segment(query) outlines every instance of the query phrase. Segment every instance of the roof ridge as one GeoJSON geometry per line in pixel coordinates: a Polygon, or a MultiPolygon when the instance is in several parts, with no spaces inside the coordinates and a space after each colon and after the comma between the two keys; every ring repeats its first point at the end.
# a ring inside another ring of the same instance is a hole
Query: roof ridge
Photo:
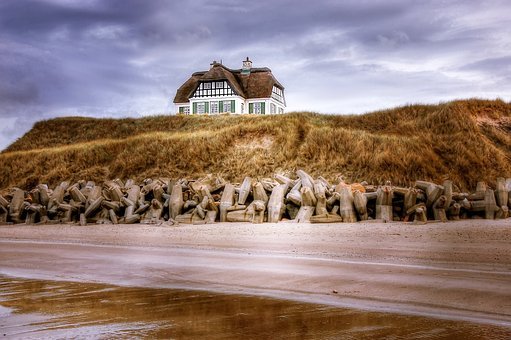
{"type": "MultiPolygon", "coordinates": [[[[251,74],[253,72],[272,72],[270,68],[266,67],[260,67],[256,68],[251,68],[250,70],[251,74]]],[[[218,64],[213,67],[215,67],[220,66],[226,70],[232,73],[241,73],[242,71],[242,69],[231,69],[221,64],[218,64]]],[[[192,74],[193,75],[203,75],[209,72],[209,70],[207,71],[197,71],[192,74]]]]}

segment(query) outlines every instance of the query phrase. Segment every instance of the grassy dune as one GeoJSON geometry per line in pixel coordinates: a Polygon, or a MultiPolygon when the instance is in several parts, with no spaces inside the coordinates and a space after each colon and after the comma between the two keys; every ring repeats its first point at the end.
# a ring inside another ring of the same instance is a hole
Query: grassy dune
{"type": "Polygon", "coordinates": [[[491,101],[472,99],[433,105],[412,105],[360,115],[343,116],[308,113],[294,113],[277,116],[158,116],[136,119],[96,119],[75,117],[54,119],[37,123],[30,131],[0,154],[0,188],[15,186],[28,188],[39,182],[53,185],[62,180],[74,181],[80,179],[100,181],[113,178],[132,178],[138,180],[150,177],[195,178],[210,173],[218,174],[229,180],[240,181],[246,175],[264,177],[279,171],[300,169],[332,179],[342,174],[348,181],[366,181],[376,184],[389,180],[396,184],[409,185],[416,179],[439,181],[449,178],[462,189],[472,189],[478,180],[484,180],[492,184],[497,176],[511,176],[511,104],[498,100],[491,101]]]}

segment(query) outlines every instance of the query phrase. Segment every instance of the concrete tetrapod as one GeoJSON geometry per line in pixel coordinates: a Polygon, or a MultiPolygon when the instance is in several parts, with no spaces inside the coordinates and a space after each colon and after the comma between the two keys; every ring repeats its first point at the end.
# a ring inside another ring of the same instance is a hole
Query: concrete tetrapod
{"type": "Polygon", "coordinates": [[[285,210],[285,206],[284,197],[288,188],[287,184],[280,184],[274,188],[270,196],[267,209],[268,213],[268,222],[272,223],[276,223],[280,221],[285,210]]]}

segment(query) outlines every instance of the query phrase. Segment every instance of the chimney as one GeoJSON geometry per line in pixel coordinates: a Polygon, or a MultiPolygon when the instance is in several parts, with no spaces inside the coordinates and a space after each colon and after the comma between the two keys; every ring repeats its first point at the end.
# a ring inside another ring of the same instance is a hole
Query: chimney
{"type": "Polygon", "coordinates": [[[249,75],[252,67],[252,61],[248,59],[250,58],[248,57],[243,61],[243,65],[241,74],[244,75],[249,75]]]}

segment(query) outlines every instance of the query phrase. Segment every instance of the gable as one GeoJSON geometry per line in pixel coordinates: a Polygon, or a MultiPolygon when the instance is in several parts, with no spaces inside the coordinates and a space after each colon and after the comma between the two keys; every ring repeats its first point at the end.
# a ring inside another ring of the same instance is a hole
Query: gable
{"type": "Polygon", "coordinates": [[[224,96],[237,95],[241,95],[235,91],[232,87],[227,80],[215,80],[213,81],[199,81],[198,85],[189,98],[196,98],[224,96]]]}

